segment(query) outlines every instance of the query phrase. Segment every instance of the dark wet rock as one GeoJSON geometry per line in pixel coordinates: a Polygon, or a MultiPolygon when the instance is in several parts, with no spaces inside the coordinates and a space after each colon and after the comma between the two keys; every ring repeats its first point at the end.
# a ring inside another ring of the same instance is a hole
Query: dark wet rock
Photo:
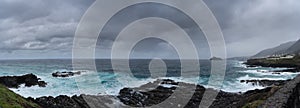
{"type": "Polygon", "coordinates": [[[291,81],[289,80],[243,80],[239,81],[242,83],[246,83],[246,84],[250,83],[254,86],[261,86],[265,87],[270,86],[280,86],[284,85],[287,81],[291,81]]]}
{"type": "Polygon", "coordinates": [[[89,108],[87,103],[86,103],[82,97],[83,96],[75,96],[71,97],[63,95],[61,95],[57,97],[48,96],[50,97],[42,97],[35,99],[31,98],[27,98],[34,102],[38,104],[44,108],[89,108]]]}
{"type": "Polygon", "coordinates": [[[39,87],[46,87],[47,83],[44,81],[39,81],[38,83],[39,87]]]}
{"type": "Polygon", "coordinates": [[[300,69],[298,68],[293,68],[291,69],[287,69],[281,70],[277,70],[274,72],[280,72],[278,73],[283,72],[300,72],[300,69]]]}
{"type": "Polygon", "coordinates": [[[55,77],[70,77],[76,75],[80,75],[81,73],[81,71],[76,71],[78,72],[58,72],[52,73],[52,76],[55,77]]]}
{"type": "Polygon", "coordinates": [[[124,105],[116,102],[118,100],[116,100],[117,98],[113,96],[99,96],[87,95],[83,95],[77,96],[75,95],[71,97],[63,95],[59,95],[61,96],[53,97],[52,96],[46,97],[46,96],[38,98],[35,99],[30,97],[28,98],[27,99],[38,104],[39,105],[44,108],[105,108],[120,107],[124,107],[124,105]]]}
{"type": "Polygon", "coordinates": [[[142,107],[155,105],[160,103],[172,95],[174,89],[175,91],[176,87],[172,87],[168,88],[158,85],[159,84],[168,84],[175,85],[179,84],[171,80],[159,80],[152,83],[149,83],[139,88],[124,88],[121,90],[120,90],[118,98],[120,99],[120,101],[127,105],[134,107],[142,107]],[[152,89],[153,87],[157,87],[156,88],[152,90],[149,89],[145,89],[149,87],[152,89]],[[146,90],[151,90],[149,91],[146,90]],[[160,82],[162,83],[159,83],[160,82]]]}
{"type": "Polygon", "coordinates": [[[44,87],[48,84],[44,81],[38,81],[41,79],[39,78],[35,75],[31,74],[25,74],[27,75],[17,76],[6,76],[0,77],[0,83],[8,87],[9,88],[18,88],[21,84],[25,84],[26,87],[29,87],[37,85],[41,87],[44,87]]]}

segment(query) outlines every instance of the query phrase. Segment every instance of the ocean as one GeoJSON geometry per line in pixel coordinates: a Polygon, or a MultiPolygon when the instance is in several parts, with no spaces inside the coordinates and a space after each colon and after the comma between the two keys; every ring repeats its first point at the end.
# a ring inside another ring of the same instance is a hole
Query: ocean
{"type": "MultiPolygon", "coordinates": [[[[9,88],[13,91],[25,97],[34,97],[66,95],[70,96],[82,94],[101,95],[117,95],[120,89],[127,87],[138,87],[144,84],[155,81],[157,79],[171,79],[182,82],[199,84],[207,87],[208,82],[210,75],[210,70],[211,66],[209,60],[200,60],[200,69],[199,76],[197,76],[186,78],[181,77],[181,66],[179,60],[164,60],[167,69],[163,69],[157,68],[156,71],[166,71],[166,74],[162,74],[163,76],[152,78],[149,69],[149,64],[151,60],[143,59],[138,59],[130,60],[130,69],[133,75],[133,76],[126,74],[127,73],[116,69],[112,69],[110,60],[104,59],[95,59],[97,71],[95,75],[88,71],[84,72],[80,75],[64,78],[52,77],[52,73],[59,71],[61,72],[66,71],[72,71],[72,60],[68,59],[55,59],[33,60],[25,60],[0,60],[0,76],[7,76],[22,75],[32,73],[48,83],[46,87],[40,87],[36,86],[30,87],[24,87],[24,85],[17,89],[13,88],[9,88]],[[85,78],[80,87],[79,87],[76,79],[79,79],[83,77],[85,78]],[[97,80],[93,80],[96,76],[97,80]]],[[[278,74],[272,74],[272,71],[287,69],[285,68],[257,67],[248,67],[242,63],[245,61],[227,60],[226,70],[224,80],[221,89],[222,91],[231,92],[244,92],[255,89],[262,89],[262,86],[243,83],[239,82],[242,80],[285,80],[294,78],[299,73],[289,73],[289,72],[278,74]]],[[[214,88],[214,86],[210,86],[208,87],[214,88]]]]}

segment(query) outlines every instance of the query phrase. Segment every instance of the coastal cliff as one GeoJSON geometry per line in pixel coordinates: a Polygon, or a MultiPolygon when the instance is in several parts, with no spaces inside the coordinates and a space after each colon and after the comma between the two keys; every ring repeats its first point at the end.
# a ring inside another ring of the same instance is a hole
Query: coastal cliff
{"type": "Polygon", "coordinates": [[[246,60],[248,61],[244,63],[247,65],[250,66],[254,66],[271,67],[277,67],[290,68],[292,68],[284,71],[291,72],[299,72],[300,70],[300,56],[298,55],[297,55],[292,58],[287,59],[273,58],[267,58],[253,59],[246,60]]]}

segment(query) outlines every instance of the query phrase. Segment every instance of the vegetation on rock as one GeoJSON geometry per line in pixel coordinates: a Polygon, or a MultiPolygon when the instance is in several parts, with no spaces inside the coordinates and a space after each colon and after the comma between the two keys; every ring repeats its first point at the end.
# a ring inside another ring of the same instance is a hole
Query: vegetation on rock
{"type": "Polygon", "coordinates": [[[30,101],[28,101],[19,95],[6,88],[6,87],[0,84],[0,108],[40,108],[40,106],[30,101]]]}

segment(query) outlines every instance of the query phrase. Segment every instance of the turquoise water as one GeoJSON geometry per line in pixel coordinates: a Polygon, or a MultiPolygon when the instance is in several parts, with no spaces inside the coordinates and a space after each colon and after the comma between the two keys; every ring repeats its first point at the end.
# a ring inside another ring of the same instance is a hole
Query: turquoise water
{"type": "MultiPolygon", "coordinates": [[[[157,78],[151,78],[151,75],[149,71],[149,64],[150,60],[130,60],[130,68],[132,72],[133,76],[131,76],[123,72],[117,70],[113,71],[110,60],[96,60],[97,70],[96,74],[89,72],[83,73],[82,75],[65,78],[58,78],[52,77],[51,73],[58,71],[72,71],[72,64],[71,60],[0,60],[0,76],[25,75],[23,74],[32,73],[36,75],[40,78],[48,83],[47,87],[42,88],[37,86],[31,87],[26,87],[22,86],[17,89],[10,89],[25,97],[57,96],[60,95],[73,95],[82,94],[117,95],[120,89],[127,87],[138,87],[149,82],[155,81],[157,78]],[[82,81],[81,86],[78,86],[76,80],[83,78],[86,78],[82,81]],[[98,79],[92,79],[96,77],[98,79]]],[[[250,84],[240,83],[240,80],[260,79],[279,80],[293,79],[298,73],[292,73],[272,74],[271,72],[275,70],[281,70],[285,68],[248,67],[242,64],[244,61],[240,61],[229,60],[227,63],[227,67],[224,80],[221,90],[229,92],[244,92],[248,90],[259,89],[264,88],[259,86],[254,86],[250,84]]],[[[180,77],[180,61],[176,60],[165,60],[167,68],[167,75],[158,78],[169,78],[174,80],[179,81],[190,83],[197,83],[206,86],[208,82],[210,75],[210,61],[200,60],[200,70],[200,76],[185,78],[180,77]]],[[[209,86],[213,88],[213,86],[209,86]]]]}

